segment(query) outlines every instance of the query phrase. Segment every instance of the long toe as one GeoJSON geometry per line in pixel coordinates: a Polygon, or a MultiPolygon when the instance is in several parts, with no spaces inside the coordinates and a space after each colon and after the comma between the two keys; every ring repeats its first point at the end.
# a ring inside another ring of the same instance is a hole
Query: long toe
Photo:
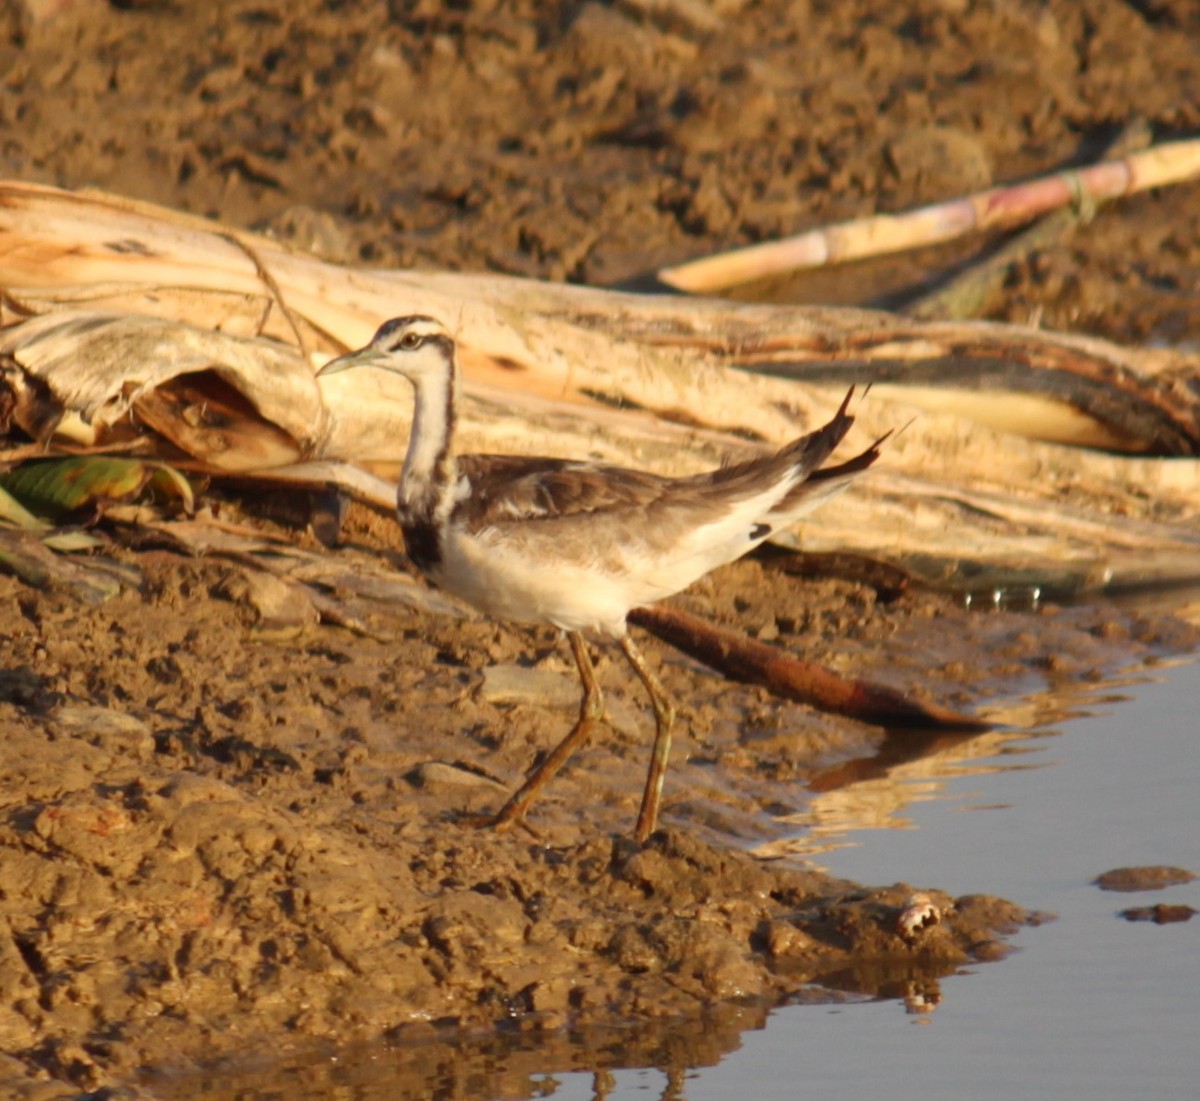
{"type": "Polygon", "coordinates": [[[542,836],[526,819],[524,813],[506,814],[504,808],[492,816],[479,816],[478,828],[487,828],[497,833],[506,832],[514,828],[520,828],[536,840],[541,840],[542,836]]]}

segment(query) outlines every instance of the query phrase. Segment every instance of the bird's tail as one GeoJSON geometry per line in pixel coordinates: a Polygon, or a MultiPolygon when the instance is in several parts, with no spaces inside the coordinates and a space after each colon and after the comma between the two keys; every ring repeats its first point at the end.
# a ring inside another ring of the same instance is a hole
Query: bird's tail
{"type": "Polygon", "coordinates": [[[846,486],[853,477],[869,467],[880,457],[882,444],[892,435],[890,431],[877,439],[862,452],[842,462],[824,467],[820,465],[834,450],[850,430],[855,418],[846,411],[855,391],[851,386],[833,418],[826,425],[785,447],[784,452],[795,451],[794,462],[804,472],[800,480],[772,509],[771,514],[793,516],[806,511],[846,486]]]}

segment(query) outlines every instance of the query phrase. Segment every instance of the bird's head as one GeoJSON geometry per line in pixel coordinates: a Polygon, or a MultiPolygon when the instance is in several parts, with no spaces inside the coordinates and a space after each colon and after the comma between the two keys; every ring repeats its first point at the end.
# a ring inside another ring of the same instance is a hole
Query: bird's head
{"type": "Polygon", "coordinates": [[[453,368],[455,342],[443,324],[433,318],[421,314],[391,319],[381,325],[369,343],[363,348],[333,359],[319,369],[316,376],[321,377],[356,368],[370,367],[403,375],[415,384],[422,378],[447,376],[453,368]]]}

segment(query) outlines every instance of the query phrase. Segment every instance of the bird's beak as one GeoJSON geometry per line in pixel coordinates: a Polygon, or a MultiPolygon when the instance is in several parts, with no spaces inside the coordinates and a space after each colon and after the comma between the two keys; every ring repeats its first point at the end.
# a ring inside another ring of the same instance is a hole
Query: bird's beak
{"type": "Polygon", "coordinates": [[[317,377],[322,377],[351,369],[373,365],[376,359],[375,349],[368,347],[345,354],[329,361],[316,372],[317,377]]]}

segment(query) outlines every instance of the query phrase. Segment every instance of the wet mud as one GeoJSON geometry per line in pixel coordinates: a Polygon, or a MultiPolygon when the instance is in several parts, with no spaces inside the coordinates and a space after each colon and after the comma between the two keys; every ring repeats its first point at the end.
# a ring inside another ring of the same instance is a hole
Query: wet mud
{"type": "MultiPolygon", "coordinates": [[[[553,635],[409,611],[378,618],[379,640],[320,625],[286,641],[256,633],[257,612],[238,598],[238,565],[123,551],[144,584],[95,608],[0,577],[11,619],[0,693],[6,804],[0,829],[2,1048],[15,1056],[8,1069],[82,1088],[126,1079],[143,1067],[184,1069],[218,1057],[386,1037],[399,1039],[516,1022],[541,1031],[641,1018],[694,1019],[716,1003],[770,1004],[813,985],[873,994],[932,981],[969,961],[1003,956],[1003,935],[1036,917],[997,899],[945,897],[934,884],[869,888],[830,879],[794,860],[758,860],[745,849],[780,837],[782,817],[889,753],[920,755],[940,739],[873,728],[778,701],[647,643],[685,718],[667,783],[662,832],[641,852],[627,840],[639,799],[653,717],[618,655],[601,651],[599,675],[609,697],[613,729],[582,750],[529,814],[532,833],[494,834],[475,825],[568,726],[577,702],[569,659],[553,635]]],[[[770,628],[780,645],[956,702],[1047,684],[1193,642],[1185,625],[1087,608],[968,616],[945,597],[918,593],[881,605],[858,582],[799,580],[756,560],[722,570],[680,601],[718,621],[770,628]]]]}
{"type": "MultiPolygon", "coordinates": [[[[579,754],[530,813],[530,829],[498,836],[475,827],[570,724],[578,696],[569,657],[551,633],[392,607],[371,610],[372,638],[304,619],[273,622],[237,562],[114,548],[141,581],[99,606],[0,579],[0,1093],[32,1099],[64,1097],[224,1060],[390,1038],[400,1059],[454,1061],[452,1036],[496,1028],[495,1050],[529,1051],[513,1038],[647,1021],[668,1066],[672,1022],[703,1022],[716,1005],[739,1007],[710,1030],[715,1058],[737,1040],[734,1025],[789,997],[920,992],[967,962],[1003,956],[1006,934],[1038,916],[997,898],[948,898],[932,884],[865,887],[828,878],[797,857],[763,860],[814,796],[938,746],[940,736],[886,731],[777,701],[650,642],[646,650],[682,709],[660,834],[641,852],[628,842],[644,773],[652,720],[638,686],[614,653],[598,654],[612,727],[579,754]]],[[[925,202],[1085,156],[1136,111],[1167,136],[1200,127],[1200,15],[1191,3],[925,1],[907,5],[746,3],[339,3],[182,5],[8,4],[1,23],[0,169],[15,178],[107,188],[271,231],[338,261],[496,270],[604,284],[635,278],[661,263],[855,214],[925,202]]],[[[678,598],[681,607],[845,672],[959,709],[1046,698],[1114,669],[1195,646],[1195,630],[1174,618],[1100,606],[969,612],[948,596],[839,576],[796,577],[769,556],[721,569],[678,598]]],[[[1135,339],[1196,340],[1200,270],[1200,192],[1193,186],[1135,198],[1020,270],[992,314],[1135,339]]],[[[403,570],[395,527],[355,509],[349,540],[403,570]]],[[[865,296],[857,276],[830,281],[827,297],[865,296]]]]}

